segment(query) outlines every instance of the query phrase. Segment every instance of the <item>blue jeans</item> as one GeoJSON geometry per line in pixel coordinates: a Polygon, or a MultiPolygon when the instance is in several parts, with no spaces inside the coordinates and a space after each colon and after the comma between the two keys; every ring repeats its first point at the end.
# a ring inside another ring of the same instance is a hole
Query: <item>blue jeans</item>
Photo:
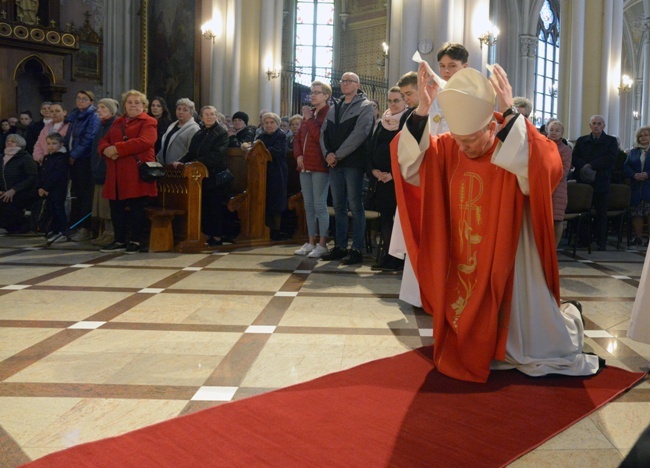
{"type": "Polygon", "coordinates": [[[365,231],[365,213],[362,201],[362,185],[364,172],[363,169],[354,167],[335,167],[330,169],[330,185],[335,215],[335,243],[337,247],[343,248],[347,248],[348,227],[349,222],[347,213],[348,207],[352,214],[353,222],[353,233],[352,248],[357,250],[362,251],[364,245],[365,231]]]}
{"type": "Polygon", "coordinates": [[[314,236],[326,237],[328,232],[329,224],[329,216],[327,208],[327,200],[329,184],[329,174],[326,172],[300,172],[300,183],[303,196],[308,232],[308,236],[314,236]]]}

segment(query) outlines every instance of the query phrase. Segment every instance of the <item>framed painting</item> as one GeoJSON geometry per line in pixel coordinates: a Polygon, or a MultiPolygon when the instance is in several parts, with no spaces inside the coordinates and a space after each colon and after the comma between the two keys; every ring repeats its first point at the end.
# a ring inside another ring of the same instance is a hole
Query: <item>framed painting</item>
{"type": "Polygon", "coordinates": [[[170,109],[174,107],[176,101],[181,98],[189,98],[198,104],[200,100],[200,68],[199,64],[200,36],[201,0],[142,0],[142,38],[143,50],[142,54],[143,88],[148,97],[160,96],[166,100],[170,109]]]}
{"type": "Polygon", "coordinates": [[[102,45],[99,43],[80,41],[80,49],[74,54],[73,65],[73,72],[75,77],[83,77],[101,81],[102,77],[102,45]]]}

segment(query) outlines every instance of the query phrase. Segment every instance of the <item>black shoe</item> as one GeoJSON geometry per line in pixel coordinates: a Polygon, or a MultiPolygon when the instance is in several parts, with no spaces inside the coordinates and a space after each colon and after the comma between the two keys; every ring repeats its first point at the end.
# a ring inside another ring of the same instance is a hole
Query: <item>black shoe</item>
{"type": "Polygon", "coordinates": [[[328,252],[322,255],[320,258],[325,261],[340,260],[347,256],[347,250],[341,248],[337,246],[333,248],[328,252]]]}
{"type": "Polygon", "coordinates": [[[391,256],[389,256],[385,264],[381,270],[385,272],[395,272],[402,271],[404,267],[404,261],[391,256]]]}
{"type": "Polygon", "coordinates": [[[125,254],[130,255],[135,254],[140,252],[140,245],[134,242],[129,242],[125,250],[125,254]]]}
{"type": "Polygon", "coordinates": [[[223,243],[222,239],[220,239],[218,240],[213,237],[209,237],[211,238],[208,238],[206,243],[207,245],[212,247],[216,246],[220,246],[224,244],[223,243]]]}
{"type": "Polygon", "coordinates": [[[643,241],[642,238],[634,237],[630,242],[631,245],[641,246],[643,245],[643,241]]]}
{"type": "Polygon", "coordinates": [[[362,253],[358,250],[354,249],[350,249],[347,255],[341,259],[341,264],[346,265],[350,265],[362,263],[363,257],[362,258],[362,253]]]}
{"type": "Polygon", "coordinates": [[[123,243],[116,242],[112,242],[112,243],[100,249],[100,252],[109,253],[124,252],[127,248],[125,244],[123,243]]]}
{"type": "Polygon", "coordinates": [[[371,267],[371,271],[382,271],[385,266],[386,266],[387,260],[387,256],[384,256],[379,262],[372,265],[371,267]]]}

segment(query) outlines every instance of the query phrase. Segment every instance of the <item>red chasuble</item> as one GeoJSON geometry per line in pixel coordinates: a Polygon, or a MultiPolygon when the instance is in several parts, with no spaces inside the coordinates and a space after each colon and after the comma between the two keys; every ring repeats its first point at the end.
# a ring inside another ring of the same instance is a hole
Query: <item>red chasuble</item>
{"type": "MultiPolygon", "coordinates": [[[[552,192],[562,176],[561,160],[555,144],[541,135],[527,122],[529,145],[529,179],[531,196],[527,197],[519,189],[515,175],[491,163],[491,158],[498,142],[485,154],[473,160],[461,152],[449,133],[430,138],[430,145],[419,171],[420,187],[408,184],[400,177],[395,177],[398,206],[408,252],[420,285],[423,307],[434,316],[434,365],[444,374],[461,380],[485,382],[489,376],[491,360],[504,360],[511,306],[515,259],[525,203],[530,203],[534,234],[549,289],[559,301],[559,279],[553,227],[552,192]]],[[[399,134],[392,142],[393,174],[400,174],[396,159],[399,134]]]]}

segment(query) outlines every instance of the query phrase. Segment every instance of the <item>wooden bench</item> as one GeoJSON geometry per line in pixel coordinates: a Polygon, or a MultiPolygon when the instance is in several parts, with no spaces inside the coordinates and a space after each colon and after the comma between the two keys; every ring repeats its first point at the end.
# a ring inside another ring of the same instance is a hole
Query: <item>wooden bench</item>
{"type": "Polygon", "coordinates": [[[152,223],[149,241],[149,252],[167,251],[173,248],[179,252],[197,252],[205,249],[206,238],[201,229],[201,212],[202,180],[209,175],[206,166],[199,162],[190,162],[176,169],[171,165],[165,165],[165,176],[158,183],[158,191],[157,204],[147,208],[147,215],[152,223]]]}
{"type": "MultiPolygon", "coordinates": [[[[241,160],[238,161],[231,156],[228,160],[229,166],[235,176],[234,187],[238,184],[245,184],[244,190],[231,198],[228,203],[228,209],[232,212],[236,212],[239,218],[241,229],[236,242],[250,245],[270,242],[270,229],[265,225],[267,165],[272,159],[270,154],[262,142],[258,140],[244,156],[245,166],[241,166],[241,160]],[[237,173],[232,170],[238,165],[237,173]],[[243,175],[243,167],[245,167],[245,179],[243,175]]],[[[229,153],[234,156],[234,151],[229,153]]]]}

